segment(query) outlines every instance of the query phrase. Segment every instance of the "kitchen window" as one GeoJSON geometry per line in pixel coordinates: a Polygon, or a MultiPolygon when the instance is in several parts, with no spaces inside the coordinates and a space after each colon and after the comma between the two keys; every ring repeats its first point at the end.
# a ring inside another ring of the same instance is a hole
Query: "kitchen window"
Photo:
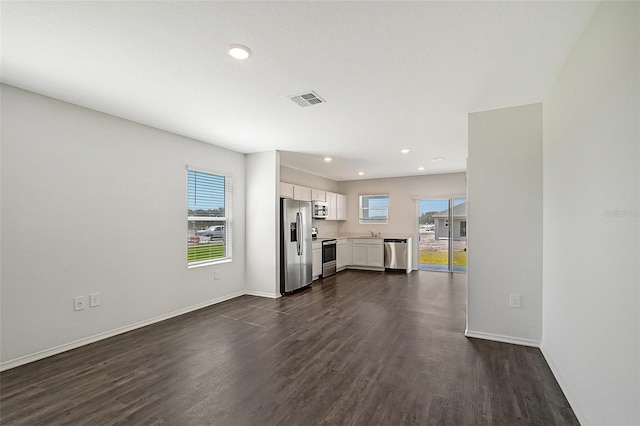
{"type": "Polygon", "coordinates": [[[388,194],[379,194],[377,195],[361,195],[359,198],[360,224],[386,224],[388,221],[388,211],[389,199],[388,194]]]}
{"type": "Polygon", "coordinates": [[[188,203],[187,234],[188,243],[187,252],[188,267],[199,266],[231,260],[232,236],[231,208],[232,192],[231,180],[228,176],[214,174],[188,169],[187,174],[188,203]]]}

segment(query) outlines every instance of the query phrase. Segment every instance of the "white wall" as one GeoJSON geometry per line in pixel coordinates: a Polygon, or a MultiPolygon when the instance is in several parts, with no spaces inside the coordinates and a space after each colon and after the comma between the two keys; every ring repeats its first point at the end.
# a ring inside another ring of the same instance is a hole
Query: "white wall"
{"type": "Polygon", "coordinates": [[[280,166],[280,178],[282,182],[286,182],[317,189],[333,192],[338,192],[338,182],[333,180],[312,174],[285,166],[280,166]]]}
{"type": "Polygon", "coordinates": [[[640,4],[636,2],[602,2],[544,102],[544,218],[543,351],[581,423],[587,425],[640,425],[640,271],[640,128],[640,65],[640,4]]]}
{"type": "Polygon", "coordinates": [[[275,151],[264,152],[246,155],[246,180],[247,184],[246,199],[247,216],[246,231],[247,240],[246,247],[246,284],[247,294],[269,297],[279,297],[279,202],[279,153],[275,151]]]}
{"type": "Polygon", "coordinates": [[[469,114],[468,205],[468,300],[467,335],[523,344],[538,345],[542,334],[541,312],[542,294],[542,104],[529,105],[469,114]],[[521,308],[509,308],[509,294],[520,294],[521,308]]]}
{"type": "Polygon", "coordinates": [[[9,86],[2,85],[2,141],[1,342],[0,360],[3,368],[28,361],[87,341],[92,336],[104,337],[110,333],[244,293],[244,256],[245,200],[244,155],[9,86]],[[187,269],[187,224],[186,165],[228,175],[233,179],[234,242],[232,262],[207,267],[187,269]],[[73,311],[73,297],[93,293],[102,293],[102,306],[73,311]],[[214,270],[220,270],[221,280],[214,280],[214,270]]]}
{"type": "Polygon", "coordinates": [[[410,234],[414,236],[414,254],[413,265],[417,269],[418,219],[416,198],[427,198],[448,197],[452,195],[464,195],[466,191],[465,173],[449,173],[441,174],[391,178],[345,181],[339,182],[338,192],[347,195],[347,221],[339,222],[339,233],[363,235],[370,231],[381,232],[382,236],[393,234],[410,234]],[[359,196],[369,194],[389,194],[389,224],[363,225],[359,224],[359,196]]]}

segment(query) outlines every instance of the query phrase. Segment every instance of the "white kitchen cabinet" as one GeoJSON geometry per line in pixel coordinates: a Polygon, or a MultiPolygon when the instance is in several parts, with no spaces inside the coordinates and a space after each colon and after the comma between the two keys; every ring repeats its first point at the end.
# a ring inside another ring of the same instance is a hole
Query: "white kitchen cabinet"
{"type": "Polygon", "coordinates": [[[346,220],[346,195],[334,193],[326,191],[326,195],[327,209],[328,213],[326,219],[327,220],[346,220]]]}
{"type": "Polygon", "coordinates": [[[384,248],[382,239],[357,238],[352,240],[352,265],[357,267],[380,268],[384,268],[384,248]]]}
{"type": "Polygon", "coordinates": [[[368,263],[368,246],[363,244],[352,244],[352,261],[354,266],[366,266],[368,263]]]}
{"type": "Polygon", "coordinates": [[[337,220],[337,193],[327,192],[326,193],[327,211],[327,215],[326,220],[337,220]]]}
{"type": "Polygon", "coordinates": [[[341,194],[334,193],[327,191],[315,189],[283,182],[280,182],[280,198],[292,198],[301,201],[321,201],[327,203],[327,215],[326,220],[346,220],[346,196],[341,194]]]}
{"type": "Polygon", "coordinates": [[[304,187],[296,185],[294,185],[293,188],[293,198],[294,200],[305,201],[311,201],[312,197],[311,188],[304,187]]]}
{"type": "Polygon", "coordinates": [[[280,197],[282,198],[286,198],[290,199],[294,198],[294,186],[291,184],[283,182],[280,182],[280,197]]]}
{"type": "Polygon", "coordinates": [[[312,277],[314,280],[319,278],[322,273],[322,244],[320,241],[312,242],[312,252],[313,256],[312,271],[312,277]]]}
{"type": "Polygon", "coordinates": [[[337,247],[336,266],[338,272],[344,269],[352,263],[352,246],[349,239],[344,238],[337,240],[337,247]]]}
{"type": "Polygon", "coordinates": [[[347,219],[346,208],[346,196],[342,194],[336,194],[336,220],[345,220],[347,219]]]}
{"type": "Polygon", "coordinates": [[[377,245],[368,245],[368,266],[377,267],[384,267],[384,246],[381,244],[377,245]]]}
{"type": "Polygon", "coordinates": [[[311,190],[312,194],[312,201],[320,201],[325,202],[326,200],[326,191],[314,189],[311,190]]]}

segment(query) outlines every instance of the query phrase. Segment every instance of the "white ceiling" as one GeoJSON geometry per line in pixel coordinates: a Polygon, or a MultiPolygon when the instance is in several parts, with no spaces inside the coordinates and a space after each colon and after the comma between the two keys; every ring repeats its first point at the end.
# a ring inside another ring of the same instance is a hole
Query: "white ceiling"
{"type": "Polygon", "coordinates": [[[466,169],[468,112],[541,102],[599,3],[580,1],[559,2],[517,1],[503,2],[143,2],[68,2],[1,2],[2,59],[1,78],[3,82],[243,153],[282,149],[282,164],[339,181],[355,179],[461,171],[466,169]],[[287,97],[312,89],[328,102],[303,109],[287,97]],[[254,55],[244,64],[226,56],[226,46],[237,42],[251,47],[254,55]],[[324,163],[323,155],[333,156],[334,162],[324,163]],[[400,154],[400,148],[411,148],[410,154],[400,154]],[[437,156],[445,159],[438,163],[430,161],[437,156]]]}

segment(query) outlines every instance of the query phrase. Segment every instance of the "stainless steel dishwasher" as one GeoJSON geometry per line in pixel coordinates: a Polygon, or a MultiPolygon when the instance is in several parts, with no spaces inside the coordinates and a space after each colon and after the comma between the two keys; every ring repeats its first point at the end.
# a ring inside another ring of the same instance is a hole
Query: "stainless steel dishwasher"
{"type": "Polygon", "coordinates": [[[394,269],[401,269],[406,270],[408,266],[408,248],[407,239],[384,239],[384,264],[385,268],[394,269]]]}

